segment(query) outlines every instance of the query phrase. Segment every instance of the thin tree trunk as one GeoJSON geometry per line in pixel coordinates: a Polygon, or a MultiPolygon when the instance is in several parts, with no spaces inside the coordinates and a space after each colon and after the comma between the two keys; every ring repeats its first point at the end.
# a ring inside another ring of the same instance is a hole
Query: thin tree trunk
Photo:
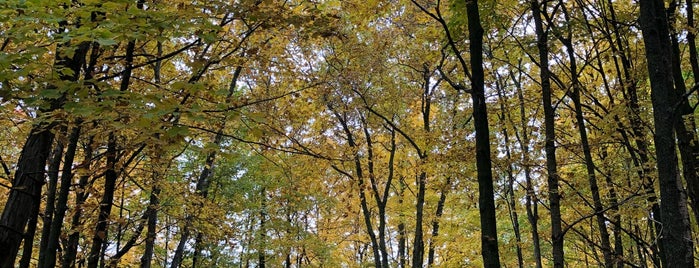
{"type": "Polygon", "coordinates": [[[262,186],[261,193],[261,209],[259,214],[260,218],[260,234],[259,238],[258,259],[258,268],[265,268],[266,260],[266,253],[265,255],[266,247],[266,221],[267,215],[266,208],[267,210],[266,199],[266,188],[262,186]]]}
{"type": "Polygon", "coordinates": [[[432,222],[432,229],[431,238],[428,247],[428,259],[427,266],[429,267],[434,264],[435,258],[435,240],[439,233],[440,224],[440,220],[443,214],[444,207],[446,200],[446,196],[448,192],[451,187],[451,177],[447,177],[445,183],[440,192],[440,196],[437,205],[437,209],[435,214],[435,218],[432,222]]]}
{"type": "Polygon", "coordinates": [[[510,136],[506,124],[506,109],[505,104],[507,101],[503,93],[503,86],[500,77],[496,73],[496,88],[500,105],[500,113],[499,118],[502,129],[501,131],[504,139],[505,155],[507,163],[506,166],[507,181],[505,185],[505,197],[510,218],[515,236],[517,260],[520,268],[524,267],[524,261],[523,261],[521,233],[519,223],[519,217],[517,213],[517,209],[514,190],[515,179],[514,174],[514,160],[512,157],[510,146],[510,136]]]}
{"type": "Polygon", "coordinates": [[[491,161],[490,142],[484,83],[485,74],[483,68],[483,35],[484,31],[481,25],[477,0],[466,2],[466,8],[468,23],[470,59],[470,65],[472,73],[471,80],[472,90],[473,114],[476,137],[476,160],[479,194],[479,204],[481,231],[481,245],[482,255],[485,267],[500,267],[497,230],[491,161]]]}
{"type": "Polygon", "coordinates": [[[415,227],[413,245],[412,267],[423,267],[424,249],[423,231],[422,229],[423,225],[423,221],[426,185],[426,174],[423,170],[417,177],[416,183],[418,187],[418,191],[416,197],[416,206],[415,204],[416,212],[415,227]]]}
{"type": "MultiPolygon", "coordinates": [[[[75,203],[74,212],[71,221],[71,229],[67,244],[64,247],[64,251],[62,263],[61,267],[66,268],[73,267],[76,261],[78,246],[80,235],[80,229],[82,213],[82,208],[88,196],[86,189],[90,176],[86,174],[80,176],[75,192],[75,203]]],[[[85,170],[90,170],[93,152],[92,146],[94,138],[92,135],[88,140],[86,147],[85,145],[83,162],[81,165],[85,170]]]]}
{"type": "Polygon", "coordinates": [[[521,82],[521,76],[517,79],[512,71],[510,75],[515,83],[519,104],[521,131],[521,137],[516,131],[515,134],[522,151],[522,164],[524,171],[526,192],[525,199],[525,207],[528,221],[531,227],[531,232],[533,248],[533,255],[535,262],[536,268],[542,268],[540,240],[538,229],[538,199],[533,184],[531,173],[530,153],[528,127],[528,118],[525,109],[525,102],[521,82]]]}
{"type": "MultiPolygon", "coordinates": [[[[39,252],[38,267],[45,267],[45,260],[47,252],[47,247],[51,230],[52,222],[55,211],[56,197],[60,165],[62,160],[65,147],[64,143],[59,139],[54,147],[49,165],[49,170],[48,174],[49,182],[46,195],[46,202],[44,211],[42,233],[40,243],[39,252]]],[[[65,127],[61,127],[60,135],[65,135],[66,131],[65,127]]]]}
{"type": "MultiPolygon", "coordinates": [[[[407,260],[406,254],[407,252],[406,246],[407,242],[407,234],[405,226],[405,216],[403,213],[403,209],[399,209],[399,222],[397,227],[398,235],[398,268],[405,268],[407,260]]],[[[398,193],[398,207],[402,208],[406,186],[403,178],[400,178],[399,182],[398,193]]]]}
{"type": "MultiPolygon", "coordinates": [[[[653,171],[652,164],[649,157],[650,153],[648,142],[646,138],[646,133],[643,129],[644,123],[640,116],[640,108],[637,94],[636,79],[631,75],[632,71],[631,62],[628,55],[628,46],[624,45],[621,35],[620,23],[617,19],[614,6],[612,0],[607,0],[607,4],[611,18],[611,22],[613,30],[614,42],[609,34],[608,41],[613,45],[611,46],[613,55],[619,55],[616,57],[612,57],[614,61],[618,78],[623,88],[622,92],[625,97],[625,102],[629,111],[628,115],[631,126],[631,131],[637,150],[628,150],[632,157],[636,151],[638,155],[638,160],[637,167],[640,167],[639,172],[641,182],[647,197],[647,202],[650,207],[650,212],[648,216],[648,224],[651,229],[650,240],[655,241],[660,234],[661,227],[660,222],[660,208],[657,201],[657,197],[652,176],[650,175],[653,171]],[[621,69],[618,64],[617,58],[621,61],[621,69]]],[[[660,266],[661,260],[664,264],[664,255],[659,253],[662,251],[662,240],[659,243],[650,245],[653,253],[652,260],[656,266],[660,266]]]]}
{"type": "Polygon", "coordinates": [[[678,160],[675,151],[675,137],[673,132],[676,114],[675,107],[678,101],[674,94],[674,88],[672,76],[672,66],[670,33],[663,0],[640,0],[640,22],[644,41],[649,75],[651,86],[651,96],[653,107],[655,133],[654,137],[658,172],[660,183],[661,202],[660,207],[663,226],[661,239],[663,243],[663,253],[667,267],[694,267],[693,246],[686,201],[678,172],[678,160]]]}
{"type": "Polygon", "coordinates": [[[105,173],[105,179],[103,195],[99,207],[99,212],[97,222],[92,240],[92,244],[87,258],[88,268],[97,268],[103,253],[102,249],[107,241],[108,235],[108,228],[111,210],[113,203],[114,193],[118,176],[116,169],[117,155],[117,145],[115,133],[110,133],[108,138],[107,153],[106,151],[107,161],[107,169],[105,173]]]}
{"type": "MultiPolygon", "coordinates": [[[[580,99],[581,84],[578,78],[577,62],[575,56],[574,48],[572,44],[572,30],[568,29],[566,35],[559,34],[558,38],[565,47],[567,52],[570,66],[569,72],[572,79],[572,85],[573,93],[569,94],[574,104],[575,116],[581,143],[583,151],[589,186],[592,195],[594,208],[598,227],[600,233],[601,245],[604,261],[603,265],[608,268],[614,267],[614,260],[608,231],[606,225],[606,220],[603,212],[604,208],[602,203],[596,176],[595,171],[595,166],[590,147],[580,99]]],[[[564,2],[560,2],[567,25],[571,23],[570,16],[564,2]]]]}
{"type": "Polygon", "coordinates": [[[159,197],[160,189],[157,185],[157,180],[152,187],[150,196],[149,201],[149,205],[146,213],[147,215],[147,232],[144,252],[140,260],[141,261],[140,268],[150,268],[154,252],[155,241],[156,237],[156,231],[158,218],[157,214],[159,209],[159,197]]]}
{"type": "Polygon", "coordinates": [[[538,0],[532,0],[530,3],[535,24],[535,29],[537,37],[537,45],[539,52],[539,63],[544,115],[546,165],[548,181],[549,205],[551,220],[551,232],[553,267],[560,268],[564,267],[564,242],[562,229],[560,208],[559,179],[556,160],[555,133],[555,110],[552,104],[552,93],[550,79],[548,56],[548,34],[544,31],[541,13],[542,7],[538,0]]]}
{"type": "Polygon", "coordinates": [[[40,263],[39,267],[54,267],[56,264],[56,252],[59,246],[59,241],[62,229],[64,217],[68,207],[67,205],[70,187],[73,178],[72,171],[74,159],[75,156],[80,135],[80,126],[81,122],[77,122],[75,127],[73,127],[68,140],[68,146],[65,153],[65,157],[60,182],[60,188],[55,202],[56,204],[55,212],[51,223],[50,230],[46,247],[46,253],[40,263]]]}

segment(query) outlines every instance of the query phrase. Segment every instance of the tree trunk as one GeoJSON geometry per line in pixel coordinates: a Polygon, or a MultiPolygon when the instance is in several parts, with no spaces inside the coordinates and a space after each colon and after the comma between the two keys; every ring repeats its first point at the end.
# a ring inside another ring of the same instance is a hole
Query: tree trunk
{"type": "Polygon", "coordinates": [[[156,235],[157,221],[158,217],[157,215],[159,207],[159,197],[160,189],[157,185],[156,186],[157,182],[153,182],[155,183],[152,187],[149,202],[150,202],[146,213],[147,215],[147,233],[145,243],[145,247],[144,252],[140,260],[141,261],[140,268],[150,268],[154,252],[155,243],[156,235]]]}
{"type": "MultiPolygon", "coordinates": [[[[155,244],[157,223],[158,221],[159,199],[160,189],[158,185],[160,175],[154,172],[153,177],[153,185],[151,188],[151,193],[149,199],[149,205],[146,212],[147,216],[147,232],[143,255],[141,257],[140,268],[150,268],[154,252],[155,244]]],[[[154,81],[157,85],[161,83],[161,61],[157,61],[154,66],[153,74],[154,76],[154,81]]],[[[158,41],[156,44],[157,50],[157,57],[160,58],[163,53],[163,49],[162,42],[158,41]]],[[[162,266],[166,267],[167,265],[162,266]]]]}
{"type": "Polygon", "coordinates": [[[526,192],[525,199],[525,207],[528,221],[531,227],[531,232],[533,248],[533,255],[535,262],[536,268],[542,268],[540,241],[538,230],[538,199],[535,191],[531,174],[530,151],[529,143],[530,141],[528,131],[528,118],[525,109],[525,101],[521,82],[521,75],[519,78],[515,77],[514,72],[509,72],[515,84],[519,103],[521,134],[520,136],[516,130],[515,134],[522,151],[522,164],[524,172],[526,192]]]}
{"type": "Polygon", "coordinates": [[[31,264],[32,254],[33,249],[34,245],[33,241],[36,231],[39,215],[41,199],[41,188],[37,187],[34,195],[35,199],[31,218],[30,218],[24,240],[22,255],[19,264],[19,268],[29,268],[31,264]]]}
{"type": "Polygon", "coordinates": [[[661,201],[660,208],[663,227],[662,231],[663,251],[667,267],[694,267],[692,238],[686,202],[678,172],[678,160],[675,151],[675,138],[673,130],[677,114],[674,108],[678,103],[673,91],[672,67],[670,33],[663,0],[640,0],[640,14],[639,20],[642,30],[651,85],[651,96],[653,107],[655,135],[654,135],[661,201]]]}
{"type": "Polygon", "coordinates": [[[500,267],[497,236],[496,219],[492,173],[489,131],[484,84],[483,55],[483,29],[481,25],[477,0],[466,2],[469,36],[470,64],[472,75],[471,80],[472,90],[473,114],[476,137],[476,161],[479,190],[479,208],[480,214],[482,255],[485,267],[500,267]]]}
{"type": "Polygon", "coordinates": [[[99,213],[97,222],[92,240],[92,244],[88,256],[88,268],[97,268],[103,253],[102,251],[103,245],[107,242],[108,234],[108,228],[110,216],[118,174],[116,170],[117,154],[117,148],[116,138],[114,133],[110,133],[109,135],[106,155],[107,157],[105,179],[103,195],[99,207],[99,213]]]}
{"type": "MultiPolygon", "coordinates": [[[[605,217],[603,212],[604,208],[602,203],[596,176],[595,171],[595,166],[590,147],[585,124],[580,97],[581,85],[578,78],[577,62],[575,56],[574,48],[572,42],[572,30],[568,29],[566,36],[559,34],[558,38],[565,47],[567,52],[570,66],[569,72],[572,79],[572,85],[573,93],[569,94],[574,104],[576,123],[580,138],[589,185],[592,196],[594,209],[596,214],[597,226],[600,233],[601,245],[604,261],[603,265],[608,268],[614,267],[614,260],[605,217]]],[[[571,23],[570,16],[564,2],[560,2],[567,25],[571,23]]]]}
{"type": "MultiPolygon", "coordinates": [[[[51,230],[52,222],[55,211],[57,189],[60,165],[62,160],[65,147],[65,144],[59,139],[54,147],[49,165],[48,175],[49,181],[46,196],[46,201],[43,218],[43,224],[39,250],[38,267],[45,267],[45,260],[47,252],[47,247],[51,230]]],[[[65,135],[66,131],[65,127],[61,127],[60,134],[58,135],[65,135]]]]}
{"type": "MultiPolygon", "coordinates": [[[[12,188],[0,218],[0,249],[0,267],[13,267],[20,245],[23,238],[27,221],[31,218],[35,200],[34,195],[41,192],[41,187],[44,183],[45,165],[49,155],[54,136],[51,130],[55,124],[43,121],[32,126],[30,133],[23,147],[18,161],[12,188]]],[[[73,73],[63,72],[59,77],[60,81],[75,82],[79,79],[80,69],[84,62],[89,43],[83,42],[77,46],[72,58],[64,58],[61,51],[66,48],[61,45],[57,48],[55,69],[66,68],[71,69],[73,73]]],[[[63,106],[64,96],[57,99],[49,100],[51,106],[47,109],[42,109],[40,113],[47,113],[63,106]]],[[[58,90],[54,85],[43,90],[58,90]]],[[[65,23],[61,23],[63,27],[65,23]]]]}
{"type": "Polygon", "coordinates": [[[50,230],[46,247],[46,253],[40,263],[39,267],[54,267],[56,264],[56,252],[59,246],[59,239],[61,234],[64,217],[68,207],[67,207],[69,192],[73,176],[72,171],[74,158],[77,150],[78,141],[80,136],[80,122],[77,122],[77,126],[73,127],[69,137],[68,146],[65,153],[65,158],[60,183],[60,187],[56,201],[56,207],[52,222],[51,223],[50,230]]]}
{"type": "MultiPolygon", "coordinates": [[[[405,216],[402,209],[400,209],[399,216],[399,222],[397,227],[398,235],[398,268],[405,268],[406,266],[407,259],[406,255],[407,251],[406,247],[407,243],[407,234],[405,226],[405,216]]],[[[404,197],[406,186],[404,178],[400,178],[399,182],[398,193],[397,191],[398,199],[398,207],[401,208],[404,201],[404,197]]]]}
{"type": "Polygon", "coordinates": [[[514,160],[512,156],[510,145],[510,135],[507,128],[506,115],[507,110],[505,106],[507,100],[504,95],[503,91],[503,87],[500,76],[496,73],[496,88],[500,106],[500,111],[499,120],[501,125],[505,151],[505,158],[507,162],[506,167],[507,181],[505,185],[505,196],[509,215],[513,230],[515,235],[516,249],[518,267],[522,268],[524,265],[522,250],[522,244],[521,233],[519,223],[519,217],[517,211],[517,203],[514,191],[515,178],[514,171],[514,160]]]}
{"type": "Polygon", "coordinates": [[[679,33],[677,33],[674,26],[677,1],[672,1],[670,6],[667,11],[671,34],[670,35],[672,47],[672,66],[675,88],[673,91],[677,104],[675,120],[675,131],[677,135],[678,148],[680,152],[682,167],[682,172],[687,188],[687,194],[696,219],[699,224],[699,182],[699,163],[697,162],[699,155],[699,145],[697,144],[696,125],[693,109],[690,105],[684,80],[681,65],[681,59],[679,43],[679,33]]]}
{"type": "Polygon", "coordinates": [[[555,110],[552,104],[552,93],[550,79],[548,56],[548,34],[544,31],[541,13],[542,9],[538,0],[532,0],[530,3],[535,24],[535,29],[537,37],[537,45],[539,52],[539,63],[543,105],[544,113],[545,143],[546,163],[548,181],[549,203],[551,222],[551,232],[553,267],[560,268],[564,267],[564,250],[563,246],[564,242],[563,237],[560,208],[559,177],[557,170],[555,139],[555,110]]]}
{"type": "MultiPolygon", "coordinates": [[[[90,176],[86,174],[80,176],[75,192],[75,202],[73,215],[71,221],[71,229],[67,244],[64,246],[64,250],[62,262],[62,267],[65,268],[73,267],[76,261],[79,239],[80,238],[79,227],[81,225],[82,207],[88,197],[87,188],[88,181],[90,176]]],[[[84,158],[81,166],[87,170],[90,170],[90,166],[93,152],[92,145],[94,137],[92,135],[88,140],[88,142],[84,150],[84,158]]]]}
{"type": "Polygon", "coordinates": [[[432,222],[432,230],[430,242],[428,248],[428,259],[427,266],[429,267],[433,265],[435,260],[435,239],[439,234],[440,222],[441,216],[442,218],[447,193],[451,187],[451,177],[447,177],[445,183],[440,192],[440,196],[437,205],[437,209],[435,214],[435,218],[432,222]]]}

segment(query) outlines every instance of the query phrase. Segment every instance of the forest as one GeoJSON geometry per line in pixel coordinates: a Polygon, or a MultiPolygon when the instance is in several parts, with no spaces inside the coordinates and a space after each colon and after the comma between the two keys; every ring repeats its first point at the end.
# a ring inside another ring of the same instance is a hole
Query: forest
{"type": "Polygon", "coordinates": [[[699,99],[696,4],[690,0],[31,0],[0,0],[0,267],[286,267],[648,267],[689,268],[699,264],[699,131],[695,117],[699,99]]]}

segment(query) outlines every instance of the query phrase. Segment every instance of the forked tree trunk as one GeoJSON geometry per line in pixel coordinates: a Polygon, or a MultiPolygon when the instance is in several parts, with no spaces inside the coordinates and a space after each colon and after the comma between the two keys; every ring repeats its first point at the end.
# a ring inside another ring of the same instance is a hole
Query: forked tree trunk
{"type": "Polygon", "coordinates": [[[666,267],[694,267],[693,246],[686,201],[678,171],[678,159],[675,151],[676,147],[674,132],[675,118],[677,114],[674,108],[678,103],[678,99],[674,97],[674,88],[672,76],[672,67],[670,33],[663,0],[640,0],[640,22],[644,41],[649,75],[651,86],[651,97],[653,106],[654,124],[655,133],[654,137],[659,180],[660,186],[662,230],[663,252],[666,267]]]}

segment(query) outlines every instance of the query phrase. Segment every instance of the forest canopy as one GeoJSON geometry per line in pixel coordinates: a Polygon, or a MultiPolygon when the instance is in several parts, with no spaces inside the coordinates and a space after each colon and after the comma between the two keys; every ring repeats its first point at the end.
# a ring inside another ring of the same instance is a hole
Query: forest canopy
{"type": "Polygon", "coordinates": [[[473,0],[230,0],[195,1],[179,0],[0,0],[0,267],[567,267],[694,267],[699,261],[699,139],[695,115],[699,97],[696,12],[692,0],[537,0],[519,1],[473,0]]]}

